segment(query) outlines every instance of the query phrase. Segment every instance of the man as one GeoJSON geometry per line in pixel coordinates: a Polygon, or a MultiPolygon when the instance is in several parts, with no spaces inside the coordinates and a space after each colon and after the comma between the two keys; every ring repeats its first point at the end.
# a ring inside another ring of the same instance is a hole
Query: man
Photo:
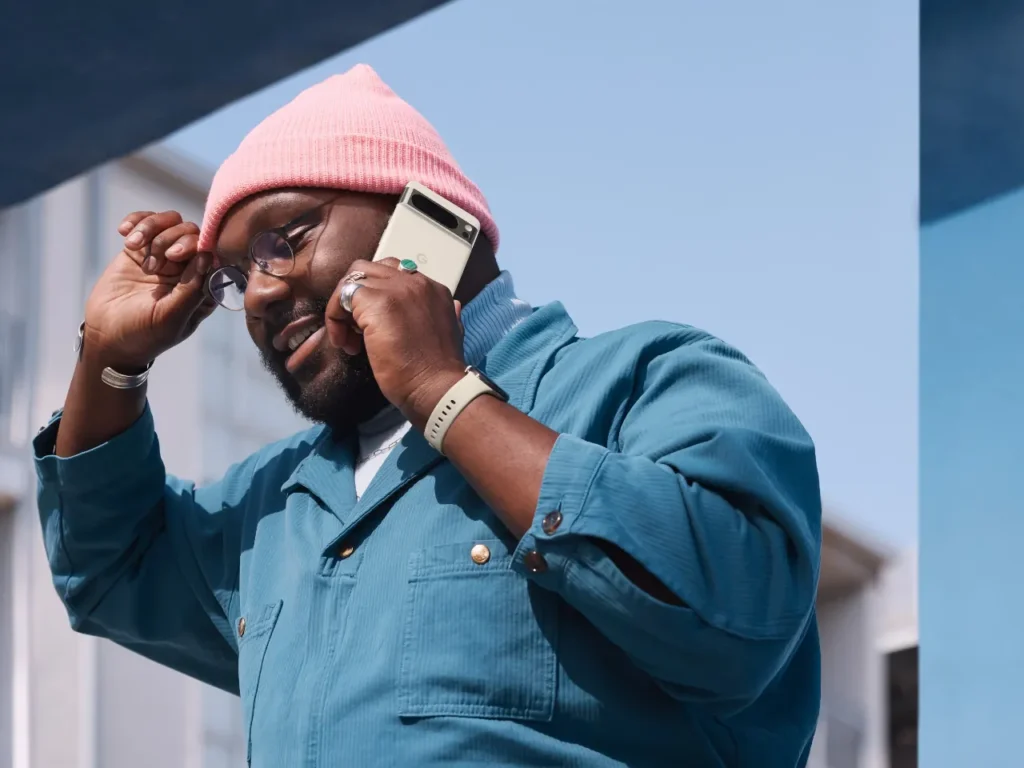
{"type": "MultiPolygon", "coordinates": [[[[799,766],[805,762],[819,707],[819,652],[814,610],[820,539],[820,500],[813,445],[795,417],[752,364],[721,341],[687,326],[656,321],[583,340],[560,304],[532,309],[514,296],[511,278],[497,267],[498,229],[479,190],[464,176],[431,126],[362,65],[311,88],[253,130],[215,176],[201,230],[172,212],[130,214],[120,227],[126,245],[99,280],[86,306],[78,363],[63,410],[36,439],[40,513],[55,584],[76,630],[112,639],[154,660],[241,696],[250,764],[266,766],[799,766]],[[144,391],[151,361],[187,337],[231,290],[238,291],[248,329],[267,366],[298,410],[321,425],[263,449],[204,489],[166,475],[144,391]],[[414,179],[479,217],[483,231],[455,297],[424,276],[372,258],[399,191],[414,179]],[[484,394],[459,404],[437,451],[422,435],[440,401],[455,403],[465,382],[484,394]]],[[[642,274],[640,254],[622,254],[642,274]]]]}

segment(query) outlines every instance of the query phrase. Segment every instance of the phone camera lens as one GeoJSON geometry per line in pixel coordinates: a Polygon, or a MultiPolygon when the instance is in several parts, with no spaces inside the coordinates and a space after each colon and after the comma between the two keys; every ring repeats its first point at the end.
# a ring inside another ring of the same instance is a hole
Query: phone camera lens
{"type": "Polygon", "coordinates": [[[411,206],[446,228],[453,230],[458,227],[458,219],[450,212],[425,196],[418,194],[413,194],[410,200],[411,206]]]}

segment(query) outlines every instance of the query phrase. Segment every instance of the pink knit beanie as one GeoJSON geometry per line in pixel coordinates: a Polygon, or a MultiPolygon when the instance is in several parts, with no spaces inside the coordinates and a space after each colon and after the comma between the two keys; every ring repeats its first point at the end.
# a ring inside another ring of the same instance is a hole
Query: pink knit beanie
{"type": "Polygon", "coordinates": [[[486,200],[478,188],[465,176],[432,126],[415,110],[395,94],[368,65],[357,65],[346,73],[332,77],[308,89],[256,126],[217,171],[209,192],[198,247],[201,252],[213,250],[223,218],[235,204],[251,195],[271,189],[293,187],[325,188],[398,195],[409,181],[418,181],[478,217],[482,229],[497,251],[499,234],[486,200]]]}

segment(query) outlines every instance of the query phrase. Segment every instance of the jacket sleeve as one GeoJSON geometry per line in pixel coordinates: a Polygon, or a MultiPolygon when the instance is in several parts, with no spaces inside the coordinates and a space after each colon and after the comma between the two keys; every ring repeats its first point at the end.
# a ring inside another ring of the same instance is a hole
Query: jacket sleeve
{"type": "Polygon", "coordinates": [[[707,338],[652,353],[635,369],[633,392],[625,401],[604,404],[620,418],[609,448],[562,433],[547,464],[532,528],[518,545],[512,567],[547,588],[556,591],[673,695],[732,712],[756,699],[788,661],[812,621],[820,555],[821,504],[813,441],[764,376],[738,353],[717,339],[707,338]],[[610,542],[660,581],[682,602],[682,607],[657,600],[625,577],[598,542],[610,542]]]}
{"type": "Polygon", "coordinates": [[[110,639],[155,661],[237,695],[237,646],[229,619],[237,591],[242,510],[255,457],[230,469],[223,480],[202,490],[166,474],[149,406],[131,428],[104,444],[73,457],[59,458],[53,454],[60,413],[33,441],[38,482],[37,498],[47,556],[56,589],[76,631],[110,639]]]}

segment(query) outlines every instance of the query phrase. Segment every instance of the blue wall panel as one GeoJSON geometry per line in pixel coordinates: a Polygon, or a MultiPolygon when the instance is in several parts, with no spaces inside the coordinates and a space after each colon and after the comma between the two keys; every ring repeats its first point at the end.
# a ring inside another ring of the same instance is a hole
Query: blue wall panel
{"type": "Polygon", "coordinates": [[[1024,192],[1019,192],[921,229],[920,415],[920,765],[931,768],[1020,768],[1024,765],[1024,744],[1019,733],[1024,716],[1024,621],[1018,597],[1024,577],[1024,329],[1024,192]]]}

